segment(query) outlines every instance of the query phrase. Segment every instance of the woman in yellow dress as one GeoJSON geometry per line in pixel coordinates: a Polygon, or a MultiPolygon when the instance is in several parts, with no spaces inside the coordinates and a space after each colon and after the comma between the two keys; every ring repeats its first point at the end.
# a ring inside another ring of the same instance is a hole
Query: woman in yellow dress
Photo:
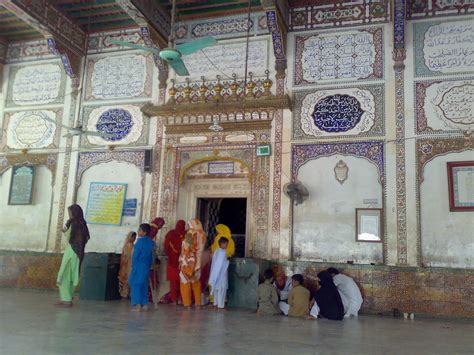
{"type": "Polygon", "coordinates": [[[235,244],[233,239],[232,238],[231,232],[229,228],[225,225],[223,224],[219,224],[215,226],[215,228],[218,234],[215,237],[213,243],[211,247],[211,250],[213,254],[219,248],[219,244],[218,242],[221,237],[225,237],[228,241],[228,245],[226,250],[227,254],[228,259],[229,258],[233,256],[235,252],[235,244]]]}

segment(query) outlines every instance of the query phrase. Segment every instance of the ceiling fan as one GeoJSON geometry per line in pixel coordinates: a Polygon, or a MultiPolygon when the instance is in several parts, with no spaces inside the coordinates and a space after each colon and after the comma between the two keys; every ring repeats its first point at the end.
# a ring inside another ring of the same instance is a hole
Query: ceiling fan
{"type": "Polygon", "coordinates": [[[170,34],[168,41],[168,47],[160,51],[154,48],[138,45],[128,42],[121,41],[113,39],[109,42],[119,45],[126,46],[131,48],[138,49],[157,54],[173,68],[177,75],[182,76],[189,76],[189,73],[182,59],[182,55],[188,55],[215,44],[218,42],[214,37],[206,37],[178,45],[174,45],[174,25],[176,10],[176,0],[173,0],[172,5],[172,12],[170,34]]]}
{"type": "Polygon", "coordinates": [[[71,137],[83,135],[90,136],[97,136],[102,138],[104,139],[111,138],[114,136],[111,134],[93,131],[87,131],[82,128],[82,126],[74,127],[72,127],[58,123],[54,120],[48,117],[44,116],[42,118],[47,121],[56,125],[58,125],[68,131],[63,137],[71,137]]]}

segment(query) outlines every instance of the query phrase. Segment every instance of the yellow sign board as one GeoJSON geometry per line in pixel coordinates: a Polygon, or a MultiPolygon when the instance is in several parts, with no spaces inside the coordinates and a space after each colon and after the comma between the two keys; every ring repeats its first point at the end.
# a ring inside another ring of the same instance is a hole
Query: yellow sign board
{"type": "Polygon", "coordinates": [[[90,187],[87,205],[86,218],[87,223],[93,224],[114,225],[121,225],[122,219],[122,212],[128,184],[91,182],[90,187]]]}

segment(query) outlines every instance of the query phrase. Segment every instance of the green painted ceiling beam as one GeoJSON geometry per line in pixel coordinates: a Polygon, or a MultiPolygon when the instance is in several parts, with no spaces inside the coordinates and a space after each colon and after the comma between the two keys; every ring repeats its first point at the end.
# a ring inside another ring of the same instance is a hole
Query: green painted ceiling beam
{"type": "Polygon", "coordinates": [[[248,7],[245,3],[240,5],[224,6],[208,9],[210,8],[197,9],[189,10],[179,9],[178,12],[178,17],[181,16],[186,16],[193,15],[193,16],[201,14],[207,14],[224,13],[230,11],[244,10],[248,7]]]}
{"type": "Polygon", "coordinates": [[[118,11],[122,12],[122,10],[119,6],[115,5],[110,5],[112,6],[108,7],[95,8],[91,10],[87,9],[74,11],[67,11],[67,14],[72,17],[76,18],[77,17],[88,17],[89,15],[93,16],[94,15],[98,15],[112,11],[118,11]]]}
{"type": "Polygon", "coordinates": [[[100,30],[106,28],[114,27],[127,26],[132,26],[137,24],[131,19],[128,20],[122,20],[112,21],[105,23],[92,23],[90,27],[93,30],[100,30]]]}
{"type": "MultiPolygon", "coordinates": [[[[64,10],[86,9],[87,9],[91,7],[91,3],[75,3],[73,4],[63,4],[59,5],[60,8],[64,10]]],[[[101,5],[111,4],[115,4],[115,0],[96,0],[94,3],[94,7],[101,5]]]]}
{"type": "MultiPolygon", "coordinates": [[[[95,17],[91,18],[91,23],[100,23],[105,21],[114,20],[118,20],[129,19],[129,16],[126,14],[113,14],[115,15],[110,15],[95,17]]],[[[83,25],[89,23],[89,18],[82,18],[76,20],[79,24],[83,25]]]]}

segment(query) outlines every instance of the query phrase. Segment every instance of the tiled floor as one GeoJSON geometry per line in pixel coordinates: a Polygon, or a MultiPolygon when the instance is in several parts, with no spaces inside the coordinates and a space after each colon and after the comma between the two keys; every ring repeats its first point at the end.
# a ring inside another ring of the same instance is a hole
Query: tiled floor
{"type": "Polygon", "coordinates": [[[156,310],[144,313],[130,312],[128,303],[116,301],[105,302],[78,301],[72,309],[55,308],[56,294],[51,292],[0,289],[0,354],[171,354],[175,353],[230,354],[401,354],[474,354],[474,323],[465,321],[428,320],[424,319],[407,320],[369,316],[347,319],[341,322],[325,320],[308,321],[277,316],[262,317],[250,312],[232,310],[225,312],[186,310],[172,306],[161,306],[156,310]]]}

